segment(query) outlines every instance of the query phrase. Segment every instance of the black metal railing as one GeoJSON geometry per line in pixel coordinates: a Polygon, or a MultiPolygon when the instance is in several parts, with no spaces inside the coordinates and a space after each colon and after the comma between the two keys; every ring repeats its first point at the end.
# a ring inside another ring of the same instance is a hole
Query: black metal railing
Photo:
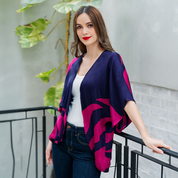
{"type": "Polygon", "coordinates": [[[34,120],[35,122],[35,147],[36,149],[35,154],[36,152],[35,156],[36,172],[36,176],[38,173],[38,166],[37,161],[38,163],[38,159],[37,152],[38,154],[37,147],[38,149],[37,140],[37,118],[35,117],[30,117],[28,118],[17,119],[9,120],[0,121],[0,123],[5,123],[9,122],[10,130],[10,141],[12,156],[13,163],[12,172],[12,178],[14,178],[15,168],[15,157],[13,145],[13,130],[12,123],[14,122],[26,120],[32,120],[32,132],[30,141],[30,145],[28,159],[26,174],[26,177],[28,177],[29,168],[31,155],[32,145],[33,138],[34,132],[34,120]]]}
{"type": "Polygon", "coordinates": [[[120,177],[126,178],[130,177],[131,178],[139,178],[138,167],[139,169],[139,157],[142,157],[155,163],[159,165],[160,165],[160,178],[163,178],[163,174],[164,168],[167,168],[174,171],[178,172],[178,167],[174,166],[171,162],[172,158],[176,158],[178,163],[178,152],[172,151],[165,148],[160,148],[164,153],[164,154],[168,155],[169,159],[168,163],[159,159],[157,159],[151,156],[144,153],[144,147],[145,145],[142,139],[136,137],[128,134],[126,133],[119,133],[121,134],[115,133],[116,134],[124,138],[125,140],[124,150],[122,154],[122,144],[116,141],[113,141],[113,142],[116,146],[116,160],[117,174],[117,178],[122,178],[120,177]],[[128,140],[130,140],[134,142],[139,144],[141,147],[140,146],[140,151],[136,150],[132,150],[131,152],[130,165],[129,167],[129,151],[128,140]],[[122,155],[124,156],[123,163],[122,162],[122,155]],[[122,172],[122,165],[123,167],[123,175],[122,172]],[[130,170],[130,175],[129,173],[130,170]]]}
{"type": "Polygon", "coordinates": [[[12,171],[12,178],[14,178],[15,166],[15,158],[13,146],[13,139],[12,130],[13,130],[12,126],[12,122],[22,121],[23,120],[27,120],[31,119],[32,121],[32,130],[31,141],[30,145],[28,161],[26,173],[26,178],[28,178],[28,172],[29,170],[31,150],[32,146],[33,134],[35,134],[35,155],[36,173],[36,178],[38,178],[38,138],[37,132],[42,132],[42,170],[42,174],[43,178],[46,178],[46,162],[45,158],[46,142],[46,116],[45,112],[47,109],[51,109],[54,110],[53,120],[55,125],[55,123],[57,119],[56,111],[59,109],[51,106],[42,106],[44,107],[40,107],[26,108],[18,109],[6,110],[0,111],[0,115],[6,114],[19,113],[24,113],[24,118],[16,119],[4,120],[0,120],[0,124],[9,122],[10,124],[10,132],[11,138],[10,136],[11,144],[11,149],[13,162],[12,171]],[[36,129],[38,128],[37,121],[37,117],[28,117],[28,113],[33,111],[42,111],[42,129],[40,130],[36,129]],[[34,119],[35,121],[35,130],[34,127],[34,119]]]}
{"type": "MultiPolygon", "coordinates": [[[[171,160],[172,158],[176,158],[178,161],[178,153],[164,148],[160,148],[164,151],[164,154],[168,155],[169,159],[168,163],[161,160],[155,158],[144,153],[144,146],[145,146],[142,140],[134,136],[124,133],[114,133],[125,139],[125,143],[123,147],[121,142],[119,142],[114,140],[113,142],[116,146],[116,155],[115,153],[116,158],[115,159],[116,161],[114,175],[115,178],[115,173],[117,178],[126,178],[130,177],[132,178],[139,177],[138,175],[139,161],[139,157],[143,157],[144,158],[160,165],[161,166],[160,173],[160,177],[163,178],[163,173],[165,168],[168,168],[174,171],[178,172],[178,167],[172,165],[171,160]],[[129,156],[129,147],[128,142],[129,140],[139,144],[140,146],[140,150],[133,150],[132,149],[130,159],[129,156]],[[122,153],[122,148],[124,148],[123,152],[122,153]],[[123,163],[122,160],[122,155],[123,157],[123,163]]],[[[42,163],[43,161],[42,168],[42,177],[45,178],[47,177],[46,172],[46,162],[45,158],[46,142],[46,113],[45,113],[47,109],[51,109],[54,110],[53,121],[55,125],[55,123],[57,119],[56,110],[58,113],[58,109],[56,107],[48,106],[44,106],[42,107],[38,107],[18,109],[0,111],[0,116],[4,114],[20,113],[24,113],[24,118],[12,119],[4,120],[0,120],[0,124],[3,123],[9,123],[10,132],[11,150],[13,163],[12,170],[12,178],[14,178],[14,174],[16,166],[15,163],[15,158],[13,144],[13,136],[12,132],[13,130],[12,123],[14,122],[18,122],[26,120],[31,120],[32,122],[32,129],[30,142],[30,146],[28,156],[28,160],[26,172],[26,178],[28,178],[30,161],[31,161],[31,154],[33,138],[35,141],[35,168],[36,172],[35,174],[36,178],[38,178],[38,168],[39,170],[38,161],[38,136],[37,132],[42,132],[42,163]],[[28,117],[28,113],[34,111],[42,111],[42,128],[40,131],[38,128],[37,120],[40,119],[35,116],[33,117],[28,117]]]]}

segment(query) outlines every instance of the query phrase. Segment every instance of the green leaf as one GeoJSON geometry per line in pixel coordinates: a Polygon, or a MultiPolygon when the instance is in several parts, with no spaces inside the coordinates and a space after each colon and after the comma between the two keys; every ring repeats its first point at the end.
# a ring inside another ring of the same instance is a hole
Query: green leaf
{"type": "Polygon", "coordinates": [[[19,42],[20,43],[22,48],[29,48],[35,45],[40,41],[45,41],[46,40],[45,36],[41,33],[39,34],[37,34],[33,36],[27,37],[20,37],[19,42]]]}
{"type": "Polygon", "coordinates": [[[46,72],[43,72],[38,75],[34,76],[37,78],[41,78],[44,83],[47,83],[49,81],[50,75],[56,68],[56,67],[46,72]]]}
{"type": "Polygon", "coordinates": [[[22,37],[28,37],[33,36],[40,33],[45,30],[49,23],[51,23],[51,22],[45,19],[39,19],[31,23],[21,26],[19,26],[17,27],[15,33],[16,31],[16,34],[21,36],[22,37]]]}
{"type": "Polygon", "coordinates": [[[22,4],[18,10],[15,11],[18,13],[20,13],[28,9],[34,5],[36,4],[22,4]]]}
{"type": "Polygon", "coordinates": [[[83,1],[82,1],[76,4],[73,9],[75,11],[77,11],[80,7],[85,6],[93,6],[97,8],[99,8],[102,4],[103,0],[93,0],[89,2],[83,1]]]}
{"type": "MultiPolygon", "coordinates": [[[[60,82],[59,84],[58,82],[56,86],[53,86],[47,90],[47,91],[44,95],[44,105],[47,106],[54,106],[58,108],[59,107],[59,103],[62,95],[64,84],[64,82],[60,82]]],[[[48,110],[49,113],[54,114],[54,111],[50,109],[51,110],[48,110]]]]}
{"type": "Polygon", "coordinates": [[[46,38],[41,32],[45,30],[49,23],[51,23],[51,22],[45,19],[39,19],[29,24],[24,25],[22,26],[18,26],[16,29],[15,33],[20,36],[19,42],[20,42],[22,48],[29,48],[33,46],[39,42],[40,41],[45,41],[46,39],[46,38]]]}
{"type": "Polygon", "coordinates": [[[15,33],[20,36],[21,36],[21,32],[20,34],[19,31],[16,30],[15,33]]]}
{"type": "Polygon", "coordinates": [[[78,3],[82,1],[83,0],[71,0],[73,1],[68,2],[70,1],[66,2],[60,2],[54,6],[53,6],[56,11],[57,9],[57,11],[65,14],[74,9],[72,8],[78,3]]]}
{"type": "Polygon", "coordinates": [[[23,3],[32,4],[39,3],[41,3],[47,0],[23,0],[23,3]]]}

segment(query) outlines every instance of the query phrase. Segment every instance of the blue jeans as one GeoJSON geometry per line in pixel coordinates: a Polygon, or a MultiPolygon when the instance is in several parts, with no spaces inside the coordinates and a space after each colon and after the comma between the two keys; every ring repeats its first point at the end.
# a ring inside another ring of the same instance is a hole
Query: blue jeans
{"type": "Polygon", "coordinates": [[[99,178],[101,173],[101,171],[96,168],[94,154],[90,149],[87,142],[83,127],[77,127],[71,124],[67,123],[66,126],[66,130],[63,137],[63,141],[58,144],[57,144],[53,142],[52,146],[52,150],[53,162],[55,178],[99,178]]]}

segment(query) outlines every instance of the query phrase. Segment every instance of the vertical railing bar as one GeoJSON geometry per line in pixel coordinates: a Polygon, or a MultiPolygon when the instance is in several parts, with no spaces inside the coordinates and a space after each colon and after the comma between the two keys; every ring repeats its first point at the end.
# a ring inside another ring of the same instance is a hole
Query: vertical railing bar
{"type": "Polygon", "coordinates": [[[28,177],[28,174],[30,162],[31,154],[32,144],[34,131],[33,118],[32,119],[32,131],[30,145],[29,154],[27,167],[26,178],[28,177]]]}
{"type": "Polygon", "coordinates": [[[56,111],[56,110],[54,110],[54,117],[53,115],[54,121],[54,127],[57,120],[56,111]]]}
{"type": "Polygon", "coordinates": [[[43,116],[45,116],[45,109],[43,109],[43,116]]]}
{"type": "Polygon", "coordinates": [[[161,165],[161,178],[163,178],[163,165],[161,165]]]}
{"type": "Polygon", "coordinates": [[[136,171],[137,177],[138,178],[138,165],[139,159],[139,155],[137,155],[137,165],[136,169],[137,173],[136,171]]]}
{"type": "Polygon", "coordinates": [[[141,152],[143,155],[143,145],[141,145],[141,152]]]}
{"type": "Polygon", "coordinates": [[[42,150],[43,154],[42,152],[43,156],[42,154],[43,162],[43,178],[46,178],[46,163],[45,156],[46,142],[46,121],[45,110],[43,110],[43,114],[42,118],[43,122],[42,120],[43,124],[43,152],[42,150]]]}
{"type": "Polygon", "coordinates": [[[171,156],[169,154],[169,163],[171,166],[171,156]]]}
{"type": "Polygon", "coordinates": [[[129,147],[128,146],[124,146],[124,178],[128,178],[128,167],[129,153],[129,147]]]}
{"type": "Polygon", "coordinates": [[[128,141],[126,137],[125,140],[125,146],[128,146],[128,141]]]}
{"type": "Polygon", "coordinates": [[[131,178],[135,178],[136,162],[136,152],[135,154],[132,150],[131,152],[131,178]]]}
{"type": "Polygon", "coordinates": [[[12,131],[12,121],[10,121],[10,136],[11,144],[11,148],[13,160],[13,167],[12,174],[12,178],[14,178],[15,166],[15,158],[14,153],[13,144],[12,131]]]}
{"type": "MultiPolygon", "coordinates": [[[[115,155],[115,160],[114,173],[114,178],[115,178],[116,166],[117,162],[116,158],[117,160],[117,156],[115,155]]],[[[115,151],[116,149],[117,151],[116,147],[117,148],[115,143],[115,151]]],[[[114,153],[116,154],[116,152],[114,153]]]]}
{"type": "Polygon", "coordinates": [[[25,118],[27,118],[27,111],[25,111],[25,118]]]}
{"type": "Polygon", "coordinates": [[[38,142],[37,138],[38,140],[37,133],[37,118],[35,118],[35,136],[36,144],[35,142],[36,148],[36,156],[35,154],[36,158],[36,178],[38,178],[38,142]]]}
{"type": "Polygon", "coordinates": [[[117,178],[121,178],[122,172],[121,168],[122,156],[122,144],[118,143],[116,145],[116,158],[117,172],[117,178]]]}

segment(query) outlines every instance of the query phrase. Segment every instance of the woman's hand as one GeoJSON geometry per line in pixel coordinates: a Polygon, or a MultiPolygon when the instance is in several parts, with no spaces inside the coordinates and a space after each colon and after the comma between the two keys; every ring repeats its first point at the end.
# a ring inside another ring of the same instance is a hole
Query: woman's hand
{"type": "Polygon", "coordinates": [[[52,152],[52,143],[49,139],[49,142],[46,149],[46,158],[48,166],[50,163],[50,161],[53,166],[52,152]]]}
{"type": "Polygon", "coordinates": [[[153,152],[154,153],[164,154],[164,152],[160,149],[157,147],[162,147],[166,148],[170,150],[171,148],[171,147],[165,144],[162,140],[158,140],[150,137],[151,136],[147,136],[149,137],[143,138],[142,139],[147,147],[150,148],[153,152]]]}

